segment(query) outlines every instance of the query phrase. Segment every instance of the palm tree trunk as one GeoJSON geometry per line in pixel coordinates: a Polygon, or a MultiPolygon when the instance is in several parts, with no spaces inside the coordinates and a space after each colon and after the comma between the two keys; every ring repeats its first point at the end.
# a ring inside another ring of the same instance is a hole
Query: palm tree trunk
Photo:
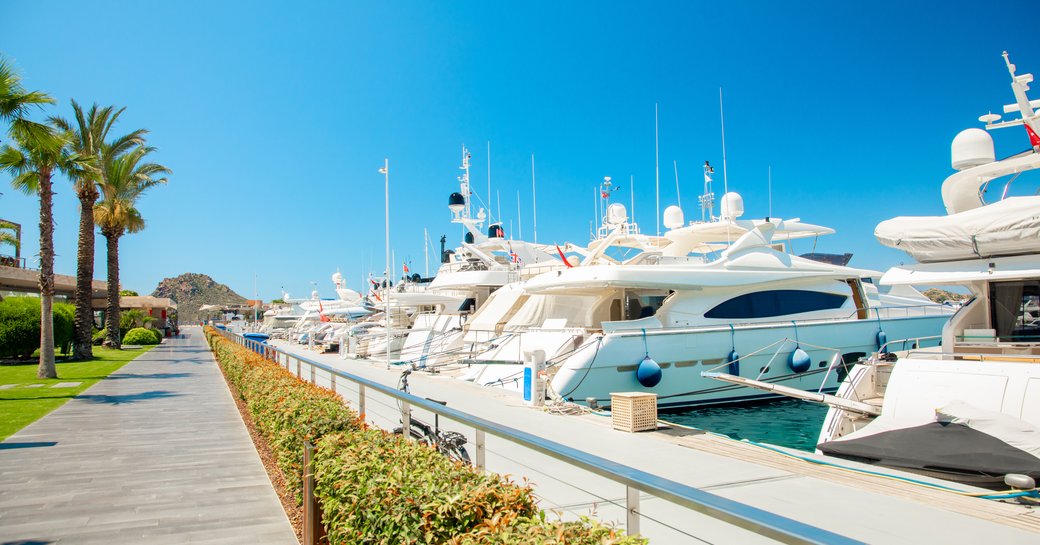
{"type": "Polygon", "coordinates": [[[93,314],[92,301],[92,283],[94,272],[94,254],[95,250],[94,217],[93,209],[99,193],[91,180],[90,187],[77,192],[80,203],[80,217],[77,262],[77,275],[75,299],[76,312],[74,320],[73,351],[73,360],[92,359],[93,314]]]}
{"type": "Polygon", "coordinates": [[[117,349],[121,347],[120,324],[120,294],[118,262],[118,243],[121,233],[103,229],[102,233],[106,237],[107,255],[107,299],[106,322],[106,339],[104,344],[109,347],[117,349]]]}
{"type": "Polygon", "coordinates": [[[41,323],[40,359],[37,378],[57,378],[55,363],[53,317],[54,274],[53,269],[54,254],[53,241],[53,195],[50,169],[40,169],[39,176],[40,216],[40,271],[41,323]]]}

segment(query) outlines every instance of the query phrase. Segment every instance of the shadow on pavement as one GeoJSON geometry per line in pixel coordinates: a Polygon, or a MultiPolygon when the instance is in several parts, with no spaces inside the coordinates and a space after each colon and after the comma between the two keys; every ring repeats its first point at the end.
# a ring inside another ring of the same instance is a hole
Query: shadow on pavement
{"type": "MultiPolygon", "coordinates": [[[[43,441],[39,442],[18,442],[0,443],[0,450],[9,450],[26,448],[47,447],[54,446],[58,443],[55,441],[43,441]]],[[[15,543],[23,543],[21,542],[12,542],[15,543]]],[[[30,543],[29,541],[24,543],[30,543]]]]}
{"type": "Polygon", "coordinates": [[[93,403],[100,403],[116,405],[133,403],[150,400],[181,396],[182,394],[166,391],[149,391],[132,394],[113,395],[97,394],[90,394],[77,396],[76,399],[81,399],[93,403]]]}

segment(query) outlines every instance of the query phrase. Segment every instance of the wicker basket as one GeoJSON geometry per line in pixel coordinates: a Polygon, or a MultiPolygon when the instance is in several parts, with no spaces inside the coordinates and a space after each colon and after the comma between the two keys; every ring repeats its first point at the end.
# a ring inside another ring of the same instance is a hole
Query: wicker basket
{"type": "Polygon", "coordinates": [[[612,425],[614,429],[628,432],[651,431],[657,429],[657,395],[652,393],[634,392],[623,392],[621,393],[611,393],[611,403],[612,425]]]}

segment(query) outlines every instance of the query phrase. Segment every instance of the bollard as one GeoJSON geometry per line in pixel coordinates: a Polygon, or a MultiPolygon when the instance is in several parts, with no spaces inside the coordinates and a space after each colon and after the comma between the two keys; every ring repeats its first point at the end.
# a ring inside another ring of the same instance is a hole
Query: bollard
{"type": "Polygon", "coordinates": [[[303,481],[304,536],[303,545],[317,545],[321,539],[325,537],[324,527],[321,523],[320,510],[314,490],[315,483],[313,467],[312,468],[314,446],[309,442],[304,442],[303,481]]]}

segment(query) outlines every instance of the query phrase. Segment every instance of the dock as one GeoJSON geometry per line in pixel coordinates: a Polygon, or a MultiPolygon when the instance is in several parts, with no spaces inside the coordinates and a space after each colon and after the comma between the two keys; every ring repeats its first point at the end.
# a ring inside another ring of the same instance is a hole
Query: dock
{"type": "MultiPolygon", "coordinates": [[[[612,429],[610,418],[595,414],[557,415],[525,406],[517,392],[480,386],[439,375],[412,373],[410,380],[413,395],[447,401],[451,407],[754,507],[867,543],[976,543],[995,540],[1030,542],[1040,539],[1040,512],[1027,506],[974,498],[891,479],[803,461],[788,454],[818,459],[814,454],[780,448],[774,449],[690,429],[676,428],[632,434],[612,429]]],[[[498,438],[487,437],[486,457],[487,469],[532,483],[542,508],[569,519],[587,514],[623,525],[626,517],[624,486],[498,438]]],[[[664,500],[644,495],[640,502],[641,533],[657,544],[705,543],[766,543],[770,540],[734,526],[679,507],[664,500]]],[[[401,368],[386,369],[384,361],[345,359],[335,354],[318,354],[300,346],[277,341],[272,344],[285,351],[376,382],[395,386],[401,374],[401,368]]],[[[400,412],[394,400],[371,392],[367,393],[365,420],[386,430],[399,426],[400,412]]],[[[356,408],[358,392],[356,385],[340,378],[335,389],[356,408]]],[[[927,481],[924,477],[843,461],[841,465],[927,481]]],[[[473,444],[474,432],[441,419],[441,426],[465,434],[473,444]]],[[[320,386],[331,387],[329,375],[319,370],[314,377],[320,386]]],[[[412,416],[431,423],[433,417],[416,410],[412,416]]],[[[303,378],[309,380],[309,371],[304,367],[303,378]]]]}

